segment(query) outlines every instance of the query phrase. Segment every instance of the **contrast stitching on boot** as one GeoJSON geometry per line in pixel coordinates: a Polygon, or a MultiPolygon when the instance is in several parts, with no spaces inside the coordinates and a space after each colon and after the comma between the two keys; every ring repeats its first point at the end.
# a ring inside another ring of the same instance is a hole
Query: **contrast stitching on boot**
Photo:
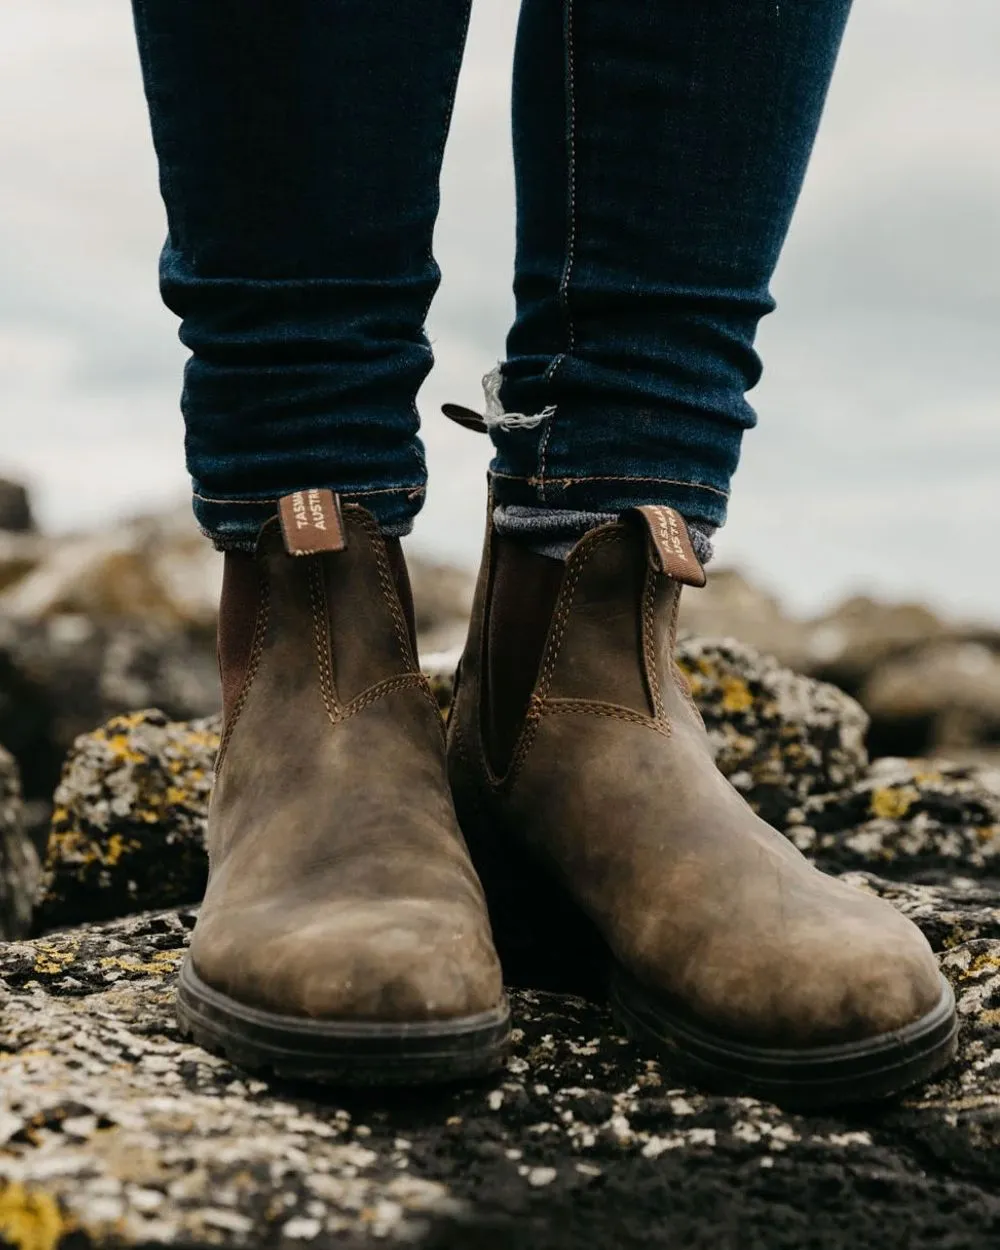
{"type": "Polygon", "coordinates": [[[669,626],[668,647],[670,671],[676,686],[689,706],[694,712],[700,722],[704,725],[704,719],[700,709],[695,701],[688,681],[677,662],[675,652],[681,593],[678,585],[674,595],[669,626]]]}
{"type": "Polygon", "coordinates": [[[620,530],[615,527],[604,530],[596,530],[582,541],[571,560],[566,582],[561,591],[554,621],[552,638],[544,658],[542,671],[536,690],[531,697],[524,724],[502,784],[509,786],[513,784],[529,752],[546,709],[546,698],[552,680],[557,659],[560,652],[579,580],[589,560],[598,549],[620,537],[620,530]]]}
{"type": "Polygon", "coordinates": [[[656,721],[662,725],[666,720],[659,678],[659,665],[655,650],[653,605],[657,587],[656,582],[657,575],[647,566],[643,596],[642,613],[643,650],[646,671],[651,693],[656,721]]]}
{"type": "Polygon", "coordinates": [[[568,698],[545,700],[544,711],[546,715],[575,714],[608,717],[637,724],[668,736],[670,732],[669,725],[629,708],[620,705],[596,701],[568,698]]]}
{"type": "MultiPolygon", "coordinates": [[[[337,721],[346,720],[389,693],[406,688],[422,689],[422,674],[414,672],[383,680],[369,687],[344,706],[337,721]]],[[[440,720],[440,710],[435,702],[433,707],[440,720]]]]}
{"type": "Polygon", "coordinates": [[[227,720],[216,757],[215,770],[218,772],[236,724],[246,704],[251,686],[258,670],[262,654],[269,612],[270,592],[267,579],[262,574],[259,600],[249,662],[238,696],[231,715],[227,720]]]}
{"type": "Polygon", "coordinates": [[[588,562],[595,552],[605,545],[618,539],[620,535],[617,528],[597,531],[584,550],[577,548],[577,559],[572,562],[566,583],[560,595],[560,601],[554,621],[554,629],[537,689],[539,699],[545,699],[554,674],[554,670],[563,641],[566,627],[572,608],[578,583],[588,562]]]}
{"type": "Polygon", "coordinates": [[[398,641],[400,645],[404,663],[410,664],[414,670],[418,670],[419,666],[414,655],[408,629],[399,604],[398,594],[393,581],[381,535],[376,527],[372,526],[376,533],[372,535],[378,575],[384,597],[389,607],[398,641]]]}
{"type": "MultiPolygon", "coordinates": [[[[399,602],[399,598],[392,577],[381,532],[375,522],[367,516],[361,515],[356,518],[370,536],[376,561],[376,567],[382,592],[391,614],[397,639],[400,645],[403,662],[411,668],[409,675],[415,680],[408,683],[419,687],[424,697],[434,709],[436,717],[441,721],[440,708],[425,674],[421,670],[399,602]]],[[[349,707],[373,690],[377,689],[387,683],[378,683],[357,697],[349,707]]],[[[345,709],[344,717],[354,714],[345,709]]],[[[443,721],[441,727],[444,733],[443,721]]]]}
{"type": "Polygon", "coordinates": [[[331,644],[327,617],[325,587],[320,563],[314,559],[310,563],[308,580],[313,622],[313,628],[319,672],[321,693],[330,721],[335,724],[340,719],[338,710],[330,657],[331,644]]]}

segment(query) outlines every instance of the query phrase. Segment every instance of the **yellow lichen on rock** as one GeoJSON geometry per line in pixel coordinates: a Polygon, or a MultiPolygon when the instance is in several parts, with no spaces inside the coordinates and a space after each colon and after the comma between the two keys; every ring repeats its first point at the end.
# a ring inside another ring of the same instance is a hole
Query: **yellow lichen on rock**
{"type": "Polygon", "coordinates": [[[960,977],[961,980],[967,980],[985,971],[994,970],[1000,970],[1000,954],[993,951],[988,951],[974,957],[960,977]]]}
{"type": "Polygon", "coordinates": [[[102,968],[146,975],[163,977],[177,970],[183,958],[183,951],[170,950],[156,952],[148,963],[125,957],[109,956],[101,958],[99,962],[102,968]]]}
{"type": "Polygon", "coordinates": [[[870,809],[872,816],[881,819],[897,820],[904,817],[912,806],[921,797],[919,792],[915,786],[889,786],[875,789],[871,792],[870,809]]]}
{"type": "Polygon", "coordinates": [[[725,675],[721,681],[722,697],[721,706],[726,713],[737,714],[748,711],[753,705],[753,696],[746,682],[734,675],[725,675]]]}
{"type": "Polygon", "coordinates": [[[0,1188],[0,1238],[16,1250],[55,1250],[68,1227],[55,1200],[44,1191],[28,1189],[15,1181],[0,1188]]]}
{"type": "Polygon", "coordinates": [[[50,975],[56,975],[63,972],[74,962],[79,950],[79,941],[68,940],[61,945],[51,941],[38,941],[35,945],[36,956],[33,968],[33,972],[50,975]]]}

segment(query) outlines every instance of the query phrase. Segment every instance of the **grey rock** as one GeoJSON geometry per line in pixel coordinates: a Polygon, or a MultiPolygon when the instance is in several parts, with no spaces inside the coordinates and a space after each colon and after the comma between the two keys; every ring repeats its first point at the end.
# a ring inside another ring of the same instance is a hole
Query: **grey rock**
{"type": "Polygon", "coordinates": [[[218,718],[172,723],[163,712],[148,710],[114,718],[101,728],[78,739],[68,759],[55,798],[37,915],[38,927],[48,928],[88,919],[101,919],[153,907],[200,900],[208,877],[203,833],[220,731],[218,718]]]}
{"type": "Polygon", "coordinates": [[[382,1239],[454,1247],[476,1244],[558,1250],[588,1246],[758,1246],[791,1250],[847,1245],[988,1246],[1000,1225],[1000,945],[995,925],[962,882],[905,892],[869,876],[856,883],[903,901],[919,916],[965,915],[966,934],[956,943],[951,921],[927,927],[957,994],[964,1029],[959,1057],[940,1080],[887,1107],[814,1117],[793,1115],[752,1099],[712,1095],[691,1087],[680,1072],[641,1056],[616,1032],[604,1007],[557,994],[514,992],[515,1050],[497,1079],[477,1086],[416,1094],[324,1094],[244,1072],[188,1043],[179,1033],[171,1010],[175,978],[196,913],[190,910],[153,912],[0,947],[0,1221],[16,1213],[52,1231],[47,1247],[74,1228],[83,1245],[215,1244],[224,1246],[367,1245],[382,1239]]]}
{"type": "Polygon", "coordinates": [[[729,636],[762,649],[798,672],[832,683],[858,699],[871,718],[867,742],[872,756],[950,754],[961,751],[966,759],[1000,741],[1000,630],[983,625],[947,621],[920,604],[881,602],[866,596],[854,596],[814,619],[797,619],[773,596],[735,570],[713,569],[707,588],[682,599],[680,625],[699,637],[729,636]]]}
{"type": "Polygon", "coordinates": [[[0,617],[0,739],[19,761],[25,793],[29,799],[50,799],[66,754],[76,737],[120,712],[158,705],[178,720],[212,714],[219,706],[218,682],[213,640],[154,622],[103,622],[81,615],[58,614],[36,622],[0,617]]]}
{"type": "Polygon", "coordinates": [[[685,593],[681,599],[679,626],[684,633],[703,638],[732,637],[772,655],[783,664],[800,672],[808,672],[810,665],[810,632],[808,624],[791,616],[777,598],[738,570],[724,567],[718,568],[713,563],[705,588],[685,593]]]}
{"type": "Polygon", "coordinates": [[[415,608],[416,623],[422,655],[451,650],[464,644],[475,586],[475,578],[466,570],[433,562],[407,551],[407,561],[415,608]]]}
{"type": "Polygon", "coordinates": [[[16,761],[4,748],[0,746],[0,939],[17,938],[27,934],[31,926],[33,904],[39,885],[39,863],[37,853],[25,829],[24,810],[16,761]]]}
{"type": "MultiPolygon", "coordinates": [[[[717,1096],[692,1087],[679,1070],[643,1057],[619,1036],[604,1006],[556,993],[513,990],[514,1050],[498,1079],[473,1087],[391,1095],[322,1093],[239,1070],[182,1038],[171,1011],[175,980],[196,912],[178,906],[69,928],[0,947],[0,1227],[45,1228],[53,1245],[70,1232],[82,1245],[363,1246],[388,1239],[453,1250],[473,1244],[522,1250],[756,1245],[773,1250],[842,1250],[843,1245],[993,1246],[1000,1231],[1000,895],[992,847],[1000,785],[997,774],[895,760],[866,764],[863,714],[850,698],[737,644],[687,640],[679,651],[722,766],[752,801],[829,868],[863,868],[848,878],[887,899],[922,926],[955,988],[963,1027],[959,1057],[939,1079],[893,1105],[814,1117],[796,1116],[752,1099],[717,1096]]],[[[148,711],[113,720],[74,748],[57,797],[42,909],[45,924],[199,896],[204,879],[203,826],[218,731],[217,719],[179,725],[148,711]]],[[[450,659],[442,656],[433,675],[443,707],[450,700],[450,659]]]]}
{"type": "Polygon", "coordinates": [[[79,615],[98,621],[153,623],[176,630],[213,630],[222,572],[222,558],[199,532],[187,505],[180,509],[123,522],[107,530],[45,539],[41,555],[21,579],[10,583],[0,596],[0,614],[18,620],[36,622],[63,615],[79,615]]]}
{"type": "Polygon", "coordinates": [[[868,719],[859,705],[842,691],[794,672],[750,646],[731,640],[685,638],[678,643],[677,662],[706,724],[719,768],[766,820],[782,828],[791,812],[811,796],[848,787],[863,775],[868,762],[864,739],[868,719]]]}
{"type": "Polygon", "coordinates": [[[953,628],[922,604],[886,603],[864,596],[856,596],[844,601],[822,616],[809,622],[809,671],[853,693],[858,693],[869,675],[884,661],[911,648],[948,635],[953,628]]]}
{"type": "Polygon", "coordinates": [[[875,722],[880,737],[917,743],[923,751],[949,752],[952,748],[965,749],[989,742],[1000,742],[1000,646],[989,646],[985,641],[946,639],[886,660],[870,675],[858,695],[875,722]]]}
{"type": "Polygon", "coordinates": [[[29,493],[25,484],[0,477],[0,531],[7,531],[13,533],[26,533],[34,531],[35,525],[29,493]]]}
{"type": "Polygon", "coordinates": [[[937,879],[940,875],[961,872],[971,876],[1000,875],[1000,771],[988,767],[951,765],[945,762],[886,759],[875,761],[864,775],[849,786],[826,795],[813,795],[787,813],[784,829],[794,844],[829,871],[873,868],[880,873],[909,878],[937,879]]]}

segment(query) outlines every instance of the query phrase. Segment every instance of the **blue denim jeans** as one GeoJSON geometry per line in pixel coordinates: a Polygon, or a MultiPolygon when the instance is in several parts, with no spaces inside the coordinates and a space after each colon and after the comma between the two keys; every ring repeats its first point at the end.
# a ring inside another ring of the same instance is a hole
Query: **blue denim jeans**
{"type": "MultiPolygon", "coordinates": [[[[499,396],[505,412],[543,419],[494,423],[494,490],[498,503],[612,513],[637,503],[663,503],[715,525],[723,522],[743,433],[756,419],[745,397],[761,373],[753,345],[758,320],[773,307],[769,284],[802,182],[851,0],[523,0],[514,69],[514,147],[517,185],[516,320],[509,336],[499,396]]],[[[433,361],[423,324],[440,276],[431,251],[441,165],[471,0],[282,0],[132,0],[169,231],[161,262],[161,289],[190,351],[182,402],[197,517],[221,547],[247,545],[285,492],[324,485],[368,506],[387,532],[406,533],[424,498],[426,471],[414,398],[433,361]]]]}

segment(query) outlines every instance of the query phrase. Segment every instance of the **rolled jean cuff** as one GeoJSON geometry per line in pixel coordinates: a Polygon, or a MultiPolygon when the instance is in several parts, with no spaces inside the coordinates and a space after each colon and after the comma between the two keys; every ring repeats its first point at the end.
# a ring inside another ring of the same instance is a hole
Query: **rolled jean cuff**
{"type": "Polygon", "coordinates": [[[589,476],[559,477],[518,476],[491,467],[490,477],[495,504],[506,508],[517,506],[617,515],[633,507],[652,504],[672,507],[687,519],[702,521],[715,528],[722,527],[726,518],[728,495],[723,490],[697,482],[670,477],[589,476]]]}
{"type": "MultiPolygon", "coordinates": [[[[234,550],[253,551],[262,525],[277,514],[278,498],[228,498],[211,497],[196,491],[193,496],[193,511],[202,532],[221,551],[234,550]]],[[[363,507],[375,518],[383,535],[390,537],[403,537],[412,531],[414,519],[424,500],[425,485],[416,483],[374,489],[367,491],[338,491],[335,486],[327,487],[338,493],[343,503],[355,503],[363,507]]],[[[307,485],[292,489],[309,489],[327,484],[311,482],[307,485]]]]}

